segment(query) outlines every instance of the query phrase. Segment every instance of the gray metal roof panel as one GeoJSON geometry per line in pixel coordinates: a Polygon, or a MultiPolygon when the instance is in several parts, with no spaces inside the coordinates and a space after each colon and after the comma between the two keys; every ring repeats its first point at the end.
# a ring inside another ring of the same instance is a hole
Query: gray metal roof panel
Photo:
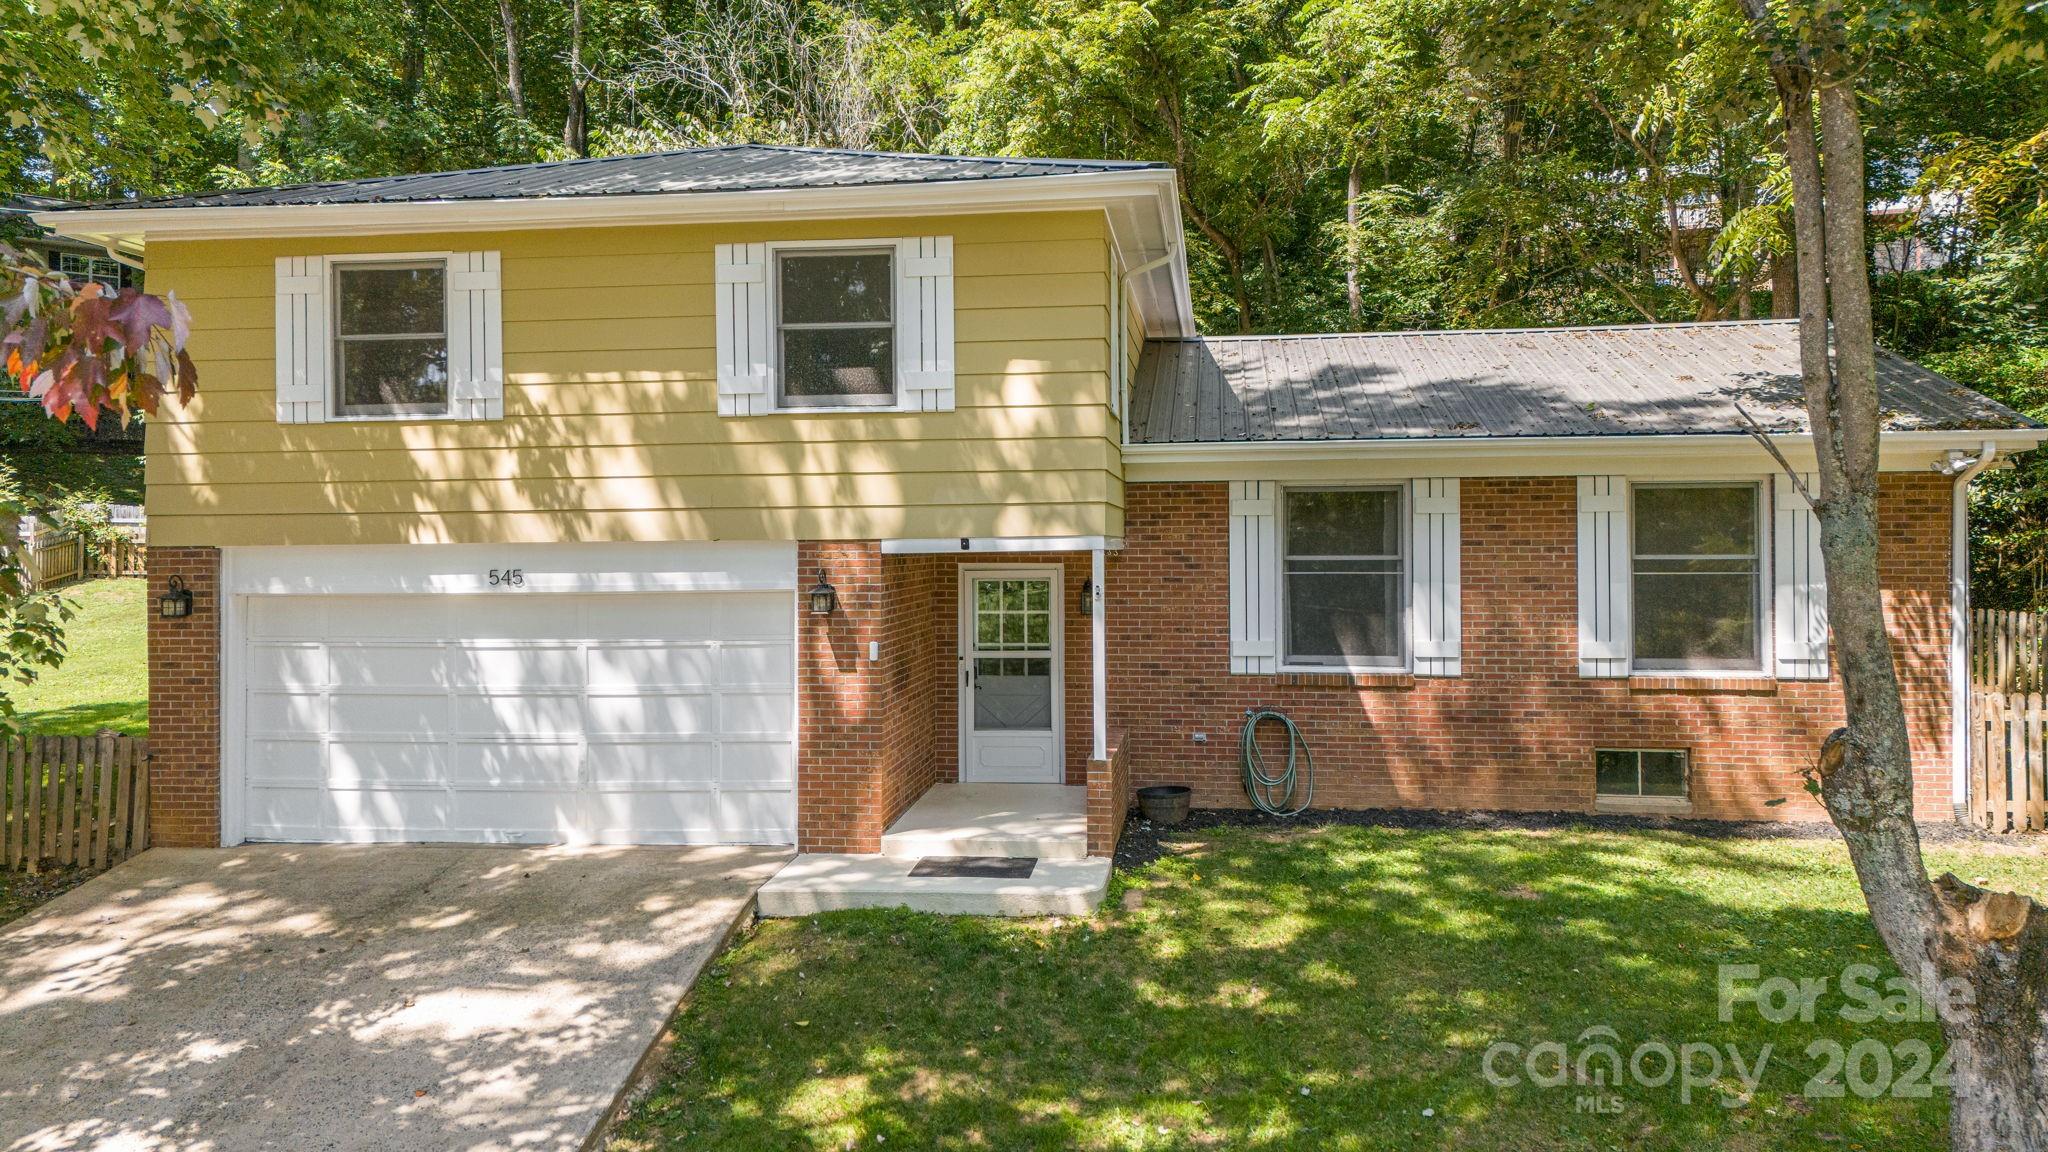
{"type": "MultiPolygon", "coordinates": [[[[1798,323],[1789,320],[1634,326],[1256,337],[1214,337],[1146,342],[1131,404],[1133,442],[1154,444],[1478,437],[1711,434],[1748,432],[1737,405],[1767,431],[1804,432],[1806,425],[1798,358],[1798,323]]],[[[2043,427],[2037,422],[1899,356],[1879,351],[1878,382],[1887,431],[2043,427]]]]}
{"type": "Polygon", "coordinates": [[[760,145],[731,145],[652,153],[352,180],[230,190],[179,196],[67,205],[62,209],[250,207],[284,205],[321,205],[753,191],[1021,178],[1157,169],[1164,164],[1134,161],[938,156],[760,145]]]}

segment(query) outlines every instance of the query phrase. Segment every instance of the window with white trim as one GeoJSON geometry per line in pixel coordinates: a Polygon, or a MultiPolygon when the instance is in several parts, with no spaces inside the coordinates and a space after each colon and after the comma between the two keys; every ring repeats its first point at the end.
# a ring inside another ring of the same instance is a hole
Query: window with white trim
{"type": "Polygon", "coordinates": [[[1754,483],[1644,484],[1633,488],[1632,610],[1634,667],[1641,671],[1760,671],[1763,665],[1763,620],[1760,486],[1754,483]]]}
{"type": "Polygon", "coordinates": [[[1689,755],[1684,749],[1600,749],[1595,751],[1596,771],[1596,795],[1601,798],[1660,799],[1685,799],[1689,794],[1689,755]]]}
{"type": "Polygon", "coordinates": [[[1402,495],[1399,487],[1289,489],[1283,494],[1281,568],[1284,629],[1283,665],[1306,667],[1389,669],[1403,667],[1406,659],[1405,562],[1403,552],[1402,495]]]}
{"type": "Polygon", "coordinates": [[[335,412],[339,417],[445,415],[450,407],[450,389],[446,260],[445,259],[333,263],[335,412]]]}
{"type": "Polygon", "coordinates": [[[792,408],[821,407],[894,406],[897,402],[893,252],[885,248],[860,249],[788,249],[775,252],[775,317],[779,405],[792,408]]]}
{"type": "Polygon", "coordinates": [[[119,262],[111,258],[66,251],[55,252],[55,270],[76,284],[91,282],[100,284],[104,287],[117,290],[122,286],[123,270],[119,262]]]}

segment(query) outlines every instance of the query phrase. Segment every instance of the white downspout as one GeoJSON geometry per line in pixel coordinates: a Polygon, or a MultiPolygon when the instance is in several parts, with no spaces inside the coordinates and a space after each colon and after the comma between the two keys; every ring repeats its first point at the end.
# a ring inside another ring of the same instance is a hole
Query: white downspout
{"type": "Polygon", "coordinates": [[[1093,733],[1092,760],[1101,761],[1108,759],[1106,709],[1107,703],[1106,640],[1105,551],[1098,547],[1092,551],[1091,585],[1092,671],[1092,707],[1093,733]]]}
{"type": "Polygon", "coordinates": [[[1975,459],[1952,451],[1946,461],[1935,464],[1937,470],[1953,477],[1951,540],[1951,632],[1950,661],[1951,689],[1952,799],[1958,817],[1967,817],[1970,799],[1969,715],[1971,686],[1970,663],[1969,541],[1968,490],[1971,481],[1995,461],[1998,445],[1984,440],[1975,459]]]}

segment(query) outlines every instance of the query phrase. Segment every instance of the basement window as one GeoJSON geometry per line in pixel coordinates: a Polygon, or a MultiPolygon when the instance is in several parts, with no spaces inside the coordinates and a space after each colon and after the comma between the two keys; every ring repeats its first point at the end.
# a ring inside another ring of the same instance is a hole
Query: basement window
{"type": "Polygon", "coordinates": [[[1597,797],[1603,804],[1613,801],[1685,805],[1689,798],[1689,753],[1682,749],[1600,749],[1595,752],[1597,797]]]}

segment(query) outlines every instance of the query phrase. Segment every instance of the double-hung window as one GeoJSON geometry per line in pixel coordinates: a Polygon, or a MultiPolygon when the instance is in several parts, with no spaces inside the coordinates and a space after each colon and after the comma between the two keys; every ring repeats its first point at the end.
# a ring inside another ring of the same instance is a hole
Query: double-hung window
{"type": "Polygon", "coordinates": [[[87,255],[67,251],[56,253],[55,269],[76,284],[97,283],[108,289],[117,290],[123,286],[123,273],[121,264],[112,258],[87,255]]]}
{"type": "Polygon", "coordinates": [[[886,249],[794,249],[775,252],[775,319],[781,407],[891,406],[897,403],[893,250],[886,249]]]}
{"type": "Polygon", "coordinates": [[[1401,489],[1391,488],[1289,489],[1283,499],[1282,593],[1285,643],[1282,660],[1287,665],[1340,668],[1399,668],[1405,664],[1405,587],[1401,489]]]}
{"type": "Polygon", "coordinates": [[[335,413],[342,417],[443,415],[449,412],[450,389],[446,260],[421,260],[333,263],[335,413]]]}
{"type": "Polygon", "coordinates": [[[1646,484],[1633,489],[1633,663],[1641,671],[1759,671],[1762,667],[1763,606],[1759,484],[1646,484]]]}

